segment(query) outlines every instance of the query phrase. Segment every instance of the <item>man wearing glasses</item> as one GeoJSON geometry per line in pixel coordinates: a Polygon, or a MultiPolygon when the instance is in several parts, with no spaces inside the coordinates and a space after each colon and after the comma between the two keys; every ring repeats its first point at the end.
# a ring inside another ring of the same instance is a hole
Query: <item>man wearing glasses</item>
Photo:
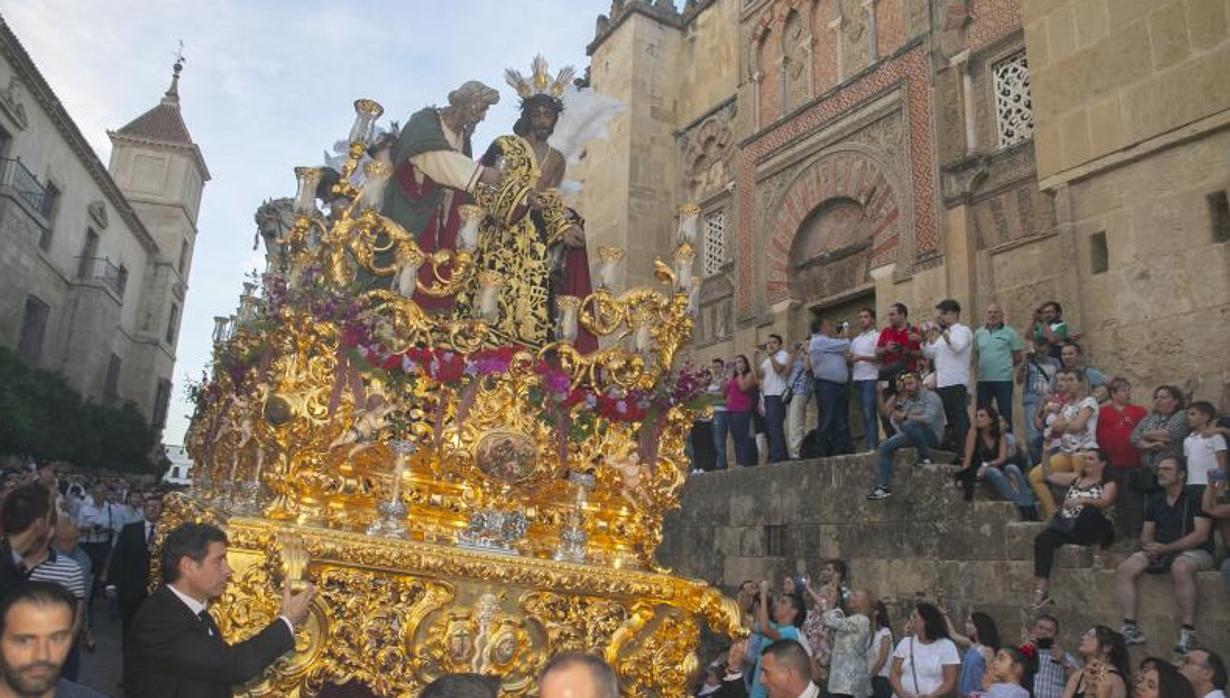
{"type": "Polygon", "coordinates": [[[1179,662],[1179,670],[1192,685],[1196,696],[1200,698],[1226,698],[1224,691],[1227,680],[1227,673],[1225,664],[1222,658],[1214,652],[1203,649],[1194,649],[1187,652],[1179,662]]]}

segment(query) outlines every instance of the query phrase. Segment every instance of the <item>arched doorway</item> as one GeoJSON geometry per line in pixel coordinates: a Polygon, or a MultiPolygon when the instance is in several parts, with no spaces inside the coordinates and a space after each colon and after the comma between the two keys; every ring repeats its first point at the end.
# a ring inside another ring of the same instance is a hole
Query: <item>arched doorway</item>
{"type": "MultiPolygon", "coordinates": [[[[857,315],[860,308],[876,308],[875,299],[868,271],[871,246],[870,221],[863,206],[849,197],[838,197],[821,203],[805,218],[794,239],[790,258],[795,261],[790,270],[789,281],[790,297],[804,301],[795,321],[800,326],[791,329],[800,337],[806,337],[813,318],[822,317],[835,322],[849,322],[851,338],[857,331],[857,315]]],[[[860,445],[864,430],[859,407],[851,395],[848,422],[853,443],[860,445]]]]}

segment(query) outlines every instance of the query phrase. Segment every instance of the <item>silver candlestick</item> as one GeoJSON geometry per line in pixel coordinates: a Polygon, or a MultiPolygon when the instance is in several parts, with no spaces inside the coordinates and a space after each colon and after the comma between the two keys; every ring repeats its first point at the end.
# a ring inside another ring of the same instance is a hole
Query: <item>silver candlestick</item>
{"type": "Polygon", "coordinates": [[[399,439],[390,441],[388,445],[396,455],[392,486],[389,499],[377,505],[378,516],[366,530],[369,535],[379,535],[388,537],[405,538],[407,533],[404,520],[408,510],[400,498],[402,481],[407,465],[407,457],[417,450],[417,445],[410,440],[399,439]]]}
{"type": "Polygon", "coordinates": [[[571,472],[567,479],[573,484],[575,494],[572,507],[560,532],[560,541],[553,555],[553,560],[581,563],[586,561],[588,537],[584,529],[584,508],[587,501],[589,490],[597,483],[594,473],[578,472],[571,472]]]}

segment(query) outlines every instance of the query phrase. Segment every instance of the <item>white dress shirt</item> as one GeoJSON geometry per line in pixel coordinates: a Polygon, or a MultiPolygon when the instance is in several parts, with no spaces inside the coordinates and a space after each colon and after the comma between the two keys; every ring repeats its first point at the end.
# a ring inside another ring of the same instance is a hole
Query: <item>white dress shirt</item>
{"type": "Polygon", "coordinates": [[[942,388],[959,385],[968,385],[970,380],[970,365],[973,340],[973,334],[969,327],[959,323],[955,323],[947,328],[948,338],[947,342],[941,334],[937,334],[935,340],[921,347],[925,356],[934,360],[937,388],[942,388]]]}
{"type": "Polygon", "coordinates": [[[820,692],[818,686],[813,682],[809,682],[807,688],[800,694],[798,698],[818,698],[820,692]]]}
{"type": "MultiPolygon", "coordinates": [[[[201,612],[206,610],[206,605],[187,595],[181,592],[172,585],[168,584],[168,588],[187,606],[194,616],[199,616],[201,612]]],[[[293,635],[294,630],[294,626],[285,615],[278,616],[286,625],[293,635]]],[[[212,637],[213,633],[211,628],[209,632],[212,637]]]]}

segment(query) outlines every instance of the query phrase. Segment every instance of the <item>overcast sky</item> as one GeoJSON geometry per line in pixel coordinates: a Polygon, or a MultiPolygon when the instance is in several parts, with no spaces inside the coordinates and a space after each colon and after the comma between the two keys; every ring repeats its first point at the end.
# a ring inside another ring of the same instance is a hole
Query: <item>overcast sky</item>
{"type": "Polygon", "coordinates": [[[157,103],[168,85],[178,41],[182,39],[187,60],[180,86],[182,115],[213,176],[204,190],[198,235],[178,349],[174,389],[164,443],[179,444],[188,421],[183,388],[188,375],[199,375],[209,358],[212,316],[232,313],[247,270],[263,265],[262,254],[252,251],[253,214],[263,199],[294,194],[293,166],[321,164],[323,149],[347,135],[357,97],[371,97],[386,107],[385,119],[405,122],[407,114],[429,104],[443,104],[448,91],[468,79],[478,79],[501,90],[502,99],[475,136],[476,147],[511,129],[518,100],[501,78],[507,66],[525,73],[534,54],[541,51],[555,68],[570,63],[583,73],[597,15],[608,10],[610,0],[403,0],[398,2],[231,0],[0,0],[0,11],[105,165],[111,149],[105,130],[118,128],[157,103]]]}

